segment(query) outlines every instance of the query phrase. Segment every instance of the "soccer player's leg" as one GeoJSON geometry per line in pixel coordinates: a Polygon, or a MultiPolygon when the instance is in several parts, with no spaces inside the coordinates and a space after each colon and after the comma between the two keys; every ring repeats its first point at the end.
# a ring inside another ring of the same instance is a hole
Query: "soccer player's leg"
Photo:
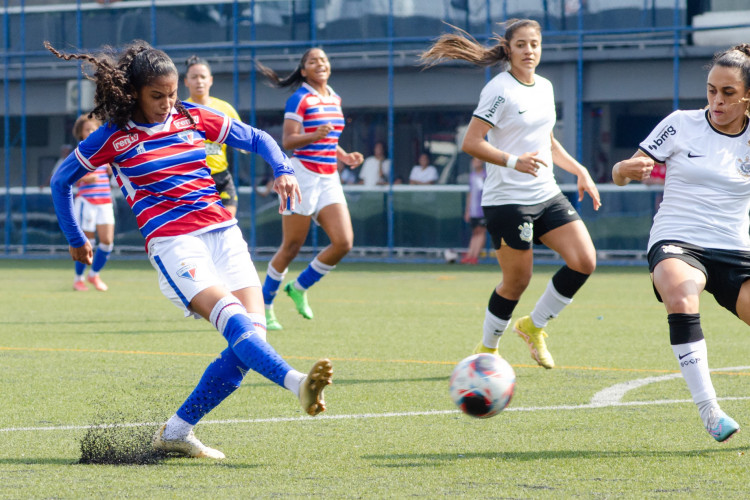
{"type": "Polygon", "coordinates": [[[488,353],[499,355],[498,349],[500,338],[507,329],[511,319],[512,313],[518,302],[517,300],[508,300],[498,294],[496,290],[493,290],[485,314],[485,318],[483,324],[483,339],[474,349],[474,354],[483,353],[488,353]]]}
{"type": "Polygon", "coordinates": [[[288,270],[288,268],[280,272],[273,267],[273,259],[268,265],[266,275],[262,289],[266,319],[266,326],[268,330],[282,330],[283,327],[278,320],[274,312],[273,303],[279,288],[288,270]]]}

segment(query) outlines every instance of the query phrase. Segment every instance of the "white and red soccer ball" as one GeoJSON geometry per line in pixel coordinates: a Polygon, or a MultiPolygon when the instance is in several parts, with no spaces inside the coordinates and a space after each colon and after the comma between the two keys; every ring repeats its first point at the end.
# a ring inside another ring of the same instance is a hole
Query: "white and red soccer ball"
{"type": "Polygon", "coordinates": [[[459,362],[453,370],[450,381],[450,395],[455,404],[466,414],[476,418],[488,418],[498,414],[508,406],[514,393],[515,381],[515,373],[509,363],[500,357],[489,353],[482,353],[470,356],[459,362]]]}

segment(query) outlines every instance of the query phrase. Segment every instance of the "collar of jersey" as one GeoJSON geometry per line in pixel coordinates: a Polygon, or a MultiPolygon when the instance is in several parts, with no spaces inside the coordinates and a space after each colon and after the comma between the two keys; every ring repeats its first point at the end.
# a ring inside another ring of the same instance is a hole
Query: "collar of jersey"
{"type": "Polygon", "coordinates": [[[704,114],[705,119],[712,130],[718,134],[723,135],[729,137],[738,137],[745,133],[748,127],[748,123],[750,123],[750,120],[746,120],[742,128],[738,133],[734,134],[730,134],[722,132],[715,128],[711,122],[709,115],[709,110],[707,109],[704,114]]]}

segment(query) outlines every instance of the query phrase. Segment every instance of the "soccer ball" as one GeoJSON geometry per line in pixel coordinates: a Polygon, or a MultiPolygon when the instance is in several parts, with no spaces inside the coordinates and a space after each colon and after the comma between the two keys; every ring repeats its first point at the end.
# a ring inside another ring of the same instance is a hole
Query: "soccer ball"
{"type": "Polygon", "coordinates": [[[443,257],[445,262],[449,264],[452,264],[456,262],[458,258],[458,253],[450,249],[446,249],[443,253],[443,257]]]}
{"type": "Polygon", "coordinates": [[[509,363],[500,357],[489,353],[480,353],[468,357],[459,362],[454,369],[450,381],[450,394],[453,401],[464,413],[476,418],[488,418],[498,414],[508,406],[514,393],[515,381],[515,372],[509,363]]]}

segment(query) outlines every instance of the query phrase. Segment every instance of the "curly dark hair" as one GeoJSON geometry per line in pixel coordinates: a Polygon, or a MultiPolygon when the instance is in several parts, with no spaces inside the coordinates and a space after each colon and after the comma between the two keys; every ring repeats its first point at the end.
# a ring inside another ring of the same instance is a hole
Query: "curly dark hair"
{"type": "MultiPolygon", "coordinates": [[[[86,78],[95,82],[96,88],[94,100],[95,106],[89,115],[110,123],[120,129],[125,128],[137,107],[137,92],[157,78],[178,73],[173,62],[166,53],[152,47],[145,41],[135,40],[119,51],[109,46],[103,47],[99,53],[94,55],[85,53],[65,54],[58,51],[46,40],[43,45],[57,57],[65,60],[78,59],[95,66],[94,75],[85,74],[86,78]]],[[[195,125],[193,118],[179,100],[175,104],[175,108],[195,125]]]]}

